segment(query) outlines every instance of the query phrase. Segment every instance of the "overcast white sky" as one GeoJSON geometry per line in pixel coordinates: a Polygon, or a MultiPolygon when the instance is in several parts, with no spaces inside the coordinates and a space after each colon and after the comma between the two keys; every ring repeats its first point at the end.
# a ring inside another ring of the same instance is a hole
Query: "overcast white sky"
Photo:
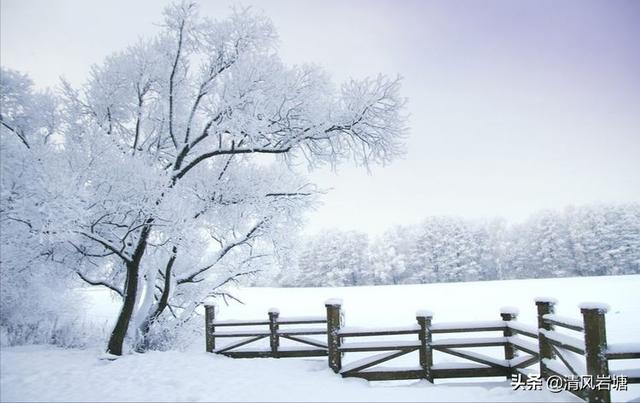
{"type": "MultiPolygon", "coordinates": [[[[447,214],[468,217],[502,216],[517,222],[540,208],[561,208],[569,204],[640,201],[640,1],[396,1],[248,1],[241,4],[259,7],[272,18],[281,36],[281,56],[289,63],[314,62],[325,66],[336,80],[382,73],[404,75],[404,95],[409,98],[410,128],[407,157],[386,167],[375,167],[370,175],[360,169],[344,166],[337,173],[315,172],[310,176],[323,188],[333,188],[320,208],[310,216],[308,230],[313,233],[329,226],[378,233],[396,223],[412,223],[431,215],[447,214]]],[[[77,84],[83,81],[91,64],[100,62],[105,56],[157,31],[165,1],[1,0],[0,49],[1,65],[26,72],[41,86],[55,85],[61,74],[77,84]]],[[[214,18],[225,16],[232,1],[201,1],[201,12],[214,18]]]]}

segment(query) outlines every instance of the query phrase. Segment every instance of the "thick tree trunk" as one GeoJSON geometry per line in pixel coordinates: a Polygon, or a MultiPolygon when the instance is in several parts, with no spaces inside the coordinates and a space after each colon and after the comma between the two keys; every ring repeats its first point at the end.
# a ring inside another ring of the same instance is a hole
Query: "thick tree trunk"
{"type": "Polygon", "coordinates": [[[125,295],[123,305],[114,328],[111,334],[108,344],[107,352],[114,355],[122,355],[123,344],[132,315],[136,300],[138,288],[138,279],[139,269],[138,265],[127,264],[127,277],[124,292],[125,295]]]}
{"type": "Polygon", "coordinates": [[[140,264],[145,251],[149,234],[151,230],[151,224],[154,219],[147,219],[146,224],[142,229],[134,252],[130,261],[126,262],[127,276],[124,291],[124,300],[123,305],[109,340],[107,350],[108,353],[119,356],[122,355],[123,345],[132,316],[134,309],[138,293],[138,280],[140,264]]]}

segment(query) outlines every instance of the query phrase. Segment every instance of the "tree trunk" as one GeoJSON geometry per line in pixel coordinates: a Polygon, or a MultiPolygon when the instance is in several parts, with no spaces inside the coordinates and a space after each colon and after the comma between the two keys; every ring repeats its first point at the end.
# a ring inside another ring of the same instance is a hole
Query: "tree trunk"
{"type": "Polygon", "coordinates": [[[139,269],[138,264],[127,264],[127,275],[124,292],[125,295],[123,304],[115,326],[111,334],[108,344],[107,352],[114,355],[122,356],[122,350],[124,341],[134,308],[137,295],[139,269]]]}
{"type": "Polygon", "coordinates": [[[139,334],[139,337],[135,348],[136,352],[141,353],[148,351],[150,347],[149,334],[150,329],[152,321],[151,316],[147,316],[140,326],[138,330],[139,334]]]}
{"type": "Polygon", "coordinates": [[[132,316],[134,309],[138,293],[138,278],[141,261],[145,251],[149,234],[151,230],[151,224],[154,219],[147,219],[145,224],[142,228],[138,241],[131,260],[126,262],[127,276],[124,289],[124,302],[115,326],[112,332],[108,343],[107,352],[118,356],[122,355],[123,345],[132,316]]]}
{"type": "Polygon", "coordinates": [[[174,246],[172,255],[168,261],[165,269],[164,276],[165,281],[164,282],[162,294],[153,312],[147,315],[147,316],[141,324],[138,330],[139,334],[139,340],[136,346],[136,352],[144,352],[148,350],[150,346],[149,343],[149,332],[153,323],[157,320],[167,307],[170,293],[172,270],[172,268],[177,257],[177,248],[174,246]]]}
{"type": "Polygon", "coordinates": [[[158,317],[162,314],[168,305],[168,304],[160,302],[156,307],[153,313],[148,315],[141,324],[138,329],[139,335],[139,339],[137,343],[135,348],[137,352],[142,353],[148,351],[151,347],[149,339],[149,334],[151,327],[156,321],[158,317]]]}

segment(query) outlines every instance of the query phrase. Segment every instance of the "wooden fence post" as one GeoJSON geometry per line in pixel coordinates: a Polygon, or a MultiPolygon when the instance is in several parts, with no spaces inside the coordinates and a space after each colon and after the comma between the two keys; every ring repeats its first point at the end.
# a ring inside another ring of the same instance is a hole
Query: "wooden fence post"
{"type": "MultiPolygon", "coordinates": [[[[595,387],[597,377],[608,377],[609,373],[608,362],[606,354],[607,344],[606,336],[605,315],[607,308],[604,304],[585,303],[580,305],[582,316],[583,314],[584,327],[585,347],[587,375],[591,376],[595,387]]],[[[598,388],[594,387],[588,389],[588,402],[611,402],[610,391],[603,388],[598,388]]]]}
{"type": "Polygon", "coordinates": [[[214,327],[213,323],[215,319],[215,305],[205,305],[205,326],[206,348],[206,352],[213,352],[215,349],[215,342],[214,327]]]}
{"type": "Polygon", "coordinates": [[[544,362],[545,359],[553,359],[555,355],[554,356],[553,348],[541,330],[542,329],[549,331],[554,330],[554,326],[550,324],[543,319],[543,316],[547,314],[553,314],[555,311],[555,304],[556,300],[551,298],[537,298],[535,302],[537,306],[537,313],[539,349],[539,357],[540,375],[542,379],[548,379],[550,374],[544,362]]]}
{"type": "Polygon", "coordinates": [[[325,302],[326,311],[327,313],[327,335],[328,359],[329,367],[337,374],[341,369],[341,353],[339,350],[340,342],[339,331],[341,326],[340,322],[341,316],[341,307],[342,303],[341,300],[335,299],[330,299],[325,302]]]}
{"type": "MultiPolygon", "coordinates": [[[[514,336],[513,330],[509,326],[509,322],[517,319],[518,309],[513,307],[502,307],[500,314],[502,319],[505,323],[505,328],[503,331],[503,336],[506,338],[514,336]]],[[[507,379],[511,379],[511,377],[514,371],[510,366],[509,361],[516,357],[516,352],[512,344],[508,340],[504,346],[504,351],[505,359],[508,363],[509,367],[507,375],[506,374],[507,379]]]]}
{"type": "Polygon", "coordinates": [[[419,335],[419,339],[421,343],[419,351],[419,360],[423,373],[424,378],[433,384],[433,377],[431,373],[431,368],[433,364],[431,341],[432,341],[431,326],[433,315],[430,311],[418,311],[415,316],[420,327],[419,335]]]}
{"type": "Polygon", "coordinates": [[[278,354],[279,340],[278,330],[279,328],[278,322],[279,312],[279,308],[271,308],[268,313],[269,317],[270,341],[270,345],[272,356],[275,358],[279,358],[278,354]]]}

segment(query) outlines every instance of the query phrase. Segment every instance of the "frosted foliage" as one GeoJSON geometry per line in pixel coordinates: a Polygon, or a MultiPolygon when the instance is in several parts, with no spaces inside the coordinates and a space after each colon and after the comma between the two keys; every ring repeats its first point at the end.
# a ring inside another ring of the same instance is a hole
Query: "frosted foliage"
{"type": "Polygon", "coordinates": [[[337,286],[371,284],[373,277],[368,265],[368,238],[366,234],[353,231],[349,232],[342,232],[335,230],[325,231],[322,235],[310,239],[306,244],[301,246],[301,254],[298,264],[298,271],[286,274],[282,280],[285,284],[289,281],[293,284],[304,284],[310,286],[337,286]]]}
{"type": "Polygon", "coordinates": [[[50,161],[50,155],[45,152],[51,145],[51,138],[56,128],[58,116],[55,108],[56,100],[51,92],[36,92],[29,78],[17,72],[3,68],[0,72],[0,215],[0,325],[8,334],[8,340],[2,339],[3,343],[54,341],[50,332],[56,326],[60,326],[79,314],[81,301],[66,291],[72,283],[69,273],[52,259],[52,245],[47,241],[49,236],[39,229],[48,228],[48,218],[40,212],[45,208],[40,196],[49,190],[44,188],[42,180],[44,161],[50,161]],[[42,329],[46,334],[31,334],[42,329]],[[39,159],[34,158],[33,153],[39,154],[39,159]]]}
{"type": "MultiPolygon", "coordinates": [[[[85,84],[77,88],[62,81],[57,98],[48,93],[35,93],[28,78],[14,71],[2,70],[2,164],[3,276],[17,276],[20,268],[37,260],[53,278],[61,276],[52,267],[66,268],[66,278],[85,284],[109,288],[124,304],[109,342],[108,351],[120,355],[125,335],[138,350],[169,345],[177,330],[198,315],[195,308],[214,299],[232,299],[225,286],[287,260],[304,212],[316,203],[320,192],[295,168],[301,164],[311,167],[351,160],[360,165],[387,162],[401,154],[406,125],[399,80],[381,76],[335,85],[321,68],[312,65],[286,66],[276,54],[276,30],[268,18],[249,9],[234,9],[226,19],[215,21],[199,16],[196,4],[181,2],[166,8],[160,34],[140,41],[93,66],[85,84]]],[[[363,254],[345,256],[344,267],[359,266],[359,274],[348,273],[351,282],[366,282],[366,237],[358,236],[352,245],[363,254]]],[[[334,282],[344,282],[347,269],[331,273],[334,282]]]]}
{"type": "Polygon", "coordinates": [[[621,204],[617,205],[599,205],[567,208],[563,212],[541,211],[522,224],[507,226],[503,220],[479,221],[448,217],[432,217],[417,225],[395,227],[368,243],[362,242],[356,246],[353,233],[336,231],[310,238],[299,253],[297,270],[286,270],[274,282],[286,285],[318,286],[329,280],[336,285],[379,284],[405,284],[483,280],[629,274],[640,273],[640,204],[621,204]],[[357,264],[353,264],[351,270],[341,262],[354,261],[352,255],[358,255],[357,264]]]}

